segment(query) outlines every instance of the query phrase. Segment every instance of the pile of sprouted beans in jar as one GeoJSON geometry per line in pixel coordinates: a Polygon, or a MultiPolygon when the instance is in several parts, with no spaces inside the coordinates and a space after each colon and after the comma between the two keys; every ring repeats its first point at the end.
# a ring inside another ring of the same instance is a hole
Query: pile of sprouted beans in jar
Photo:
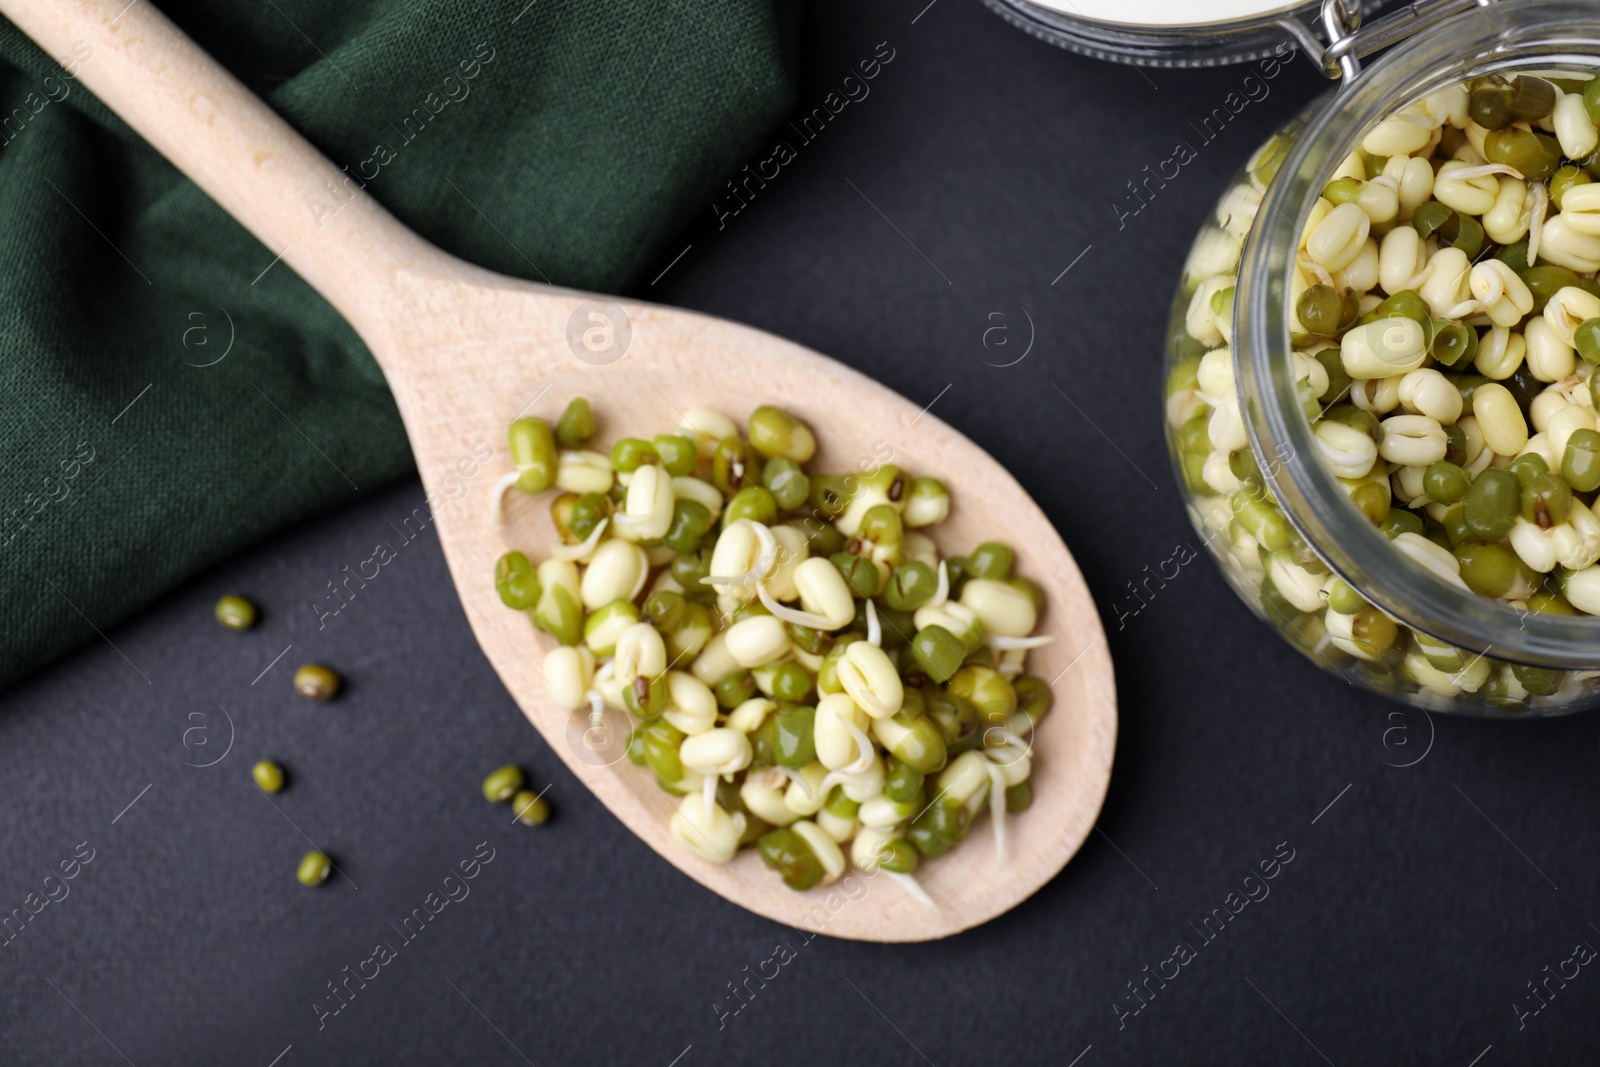
{"type": "Polygon", "coordinates": [[[913,875],[921,861],[950,851],[986,807],[993,821],[997,860],[1005,857],[1005,819],[1031,803],[1031,732],[1051,707],[1049,685],[1024,671],[1027,651],[1051,640],[1033,633],[1044,603],[1038,585],[1013,573],[1013,552],[998,541],[977,545],[965,558],[944,557],[924,531],[946,519],[952,503],[944,483],[887,464],[841,476],[806,471],[817,445],[809,426],[776,406],[757,407],[745,430],[715,411],[688,411],[680,427],[656,436],[617,438],[608,453],[590,448],[599,428],[587,400],[576,398],[553,428],[542,418],[518,418],[509,429],[514,469],[494,489],[496,522],[504,491],[556,492],[550,510],[560,540],[537,565],[521,550],[500,557],[494,577],[501,599],[559,642],[542,664],[549,697],[558,706],[601,723],[609,703],[637,719],[626,754],[678,801],[669,832],[688,851],[711,862],[728,862],[747,844],[796,891],[833,882],[849,863],[888,875],[921,902],[933,903],[913,875]]]}
{"type": "MultiPolygon", "coordinates": [[[[1301,235],[1291,294],[1293,356],[1304,411],[1314,425],[1318,459],[1341,480],[1352,501],[1404,555],[1440,579],[1525,612],[1600,615],[1600,520],[1595,513],[1600,467],[1595,395],[1600,349],[1600,78],[1553,75],[1479,78],[1441,90],[1401,109],[1374,127],[1328,181],[1301,235]]],[[[1352,657],[1407,691],[1470,695],[1511,711],[1586,682],[1580,674],[1509,664],[1458,649],[1396,624],[1327,570],[1294,531],[1264,487],[1239,408],[1230,350],[1233,288],[1243,240],[1286,144],[1267,144],[1218,214],[1223,226],[1191,256],[1185,283],[1196,286],[1185,324],[1191,351],[1173,368],[1167,405],[1186,484],[1198,496],[1201,518],[1243,567],[1258,560],[1254,577],[1269,616],[1295,621],[1317,652],[1352,657]]]]}

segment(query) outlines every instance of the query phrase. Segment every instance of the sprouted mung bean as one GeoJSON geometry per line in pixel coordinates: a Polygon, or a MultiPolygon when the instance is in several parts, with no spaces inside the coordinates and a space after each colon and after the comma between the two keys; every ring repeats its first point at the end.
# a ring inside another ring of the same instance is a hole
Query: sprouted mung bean
{"type": "MultiPolygon", "coordinates": [[[[1395,549],[1442,579],[1525,612],[1600,615],[1600,521],[1594,510],[1600,482],[1600,434],[1596,416],[1600,328],[1600,79],[1584,75],[1479,78],[1443,89],[1403,108],[1371,130],[1325,185],[1303,231],[1290,290],[1292,354],[1306,416],[1314,423],[1318,457],[1395,549]]],[[[1583,680],[1560,671],[1506,663],[1463,651],[1396,624],[1328,571],[1289,523],[1264,485],[1235,392],[1231,349],[1233,287],[1245,235],[1287,146],[1280,137],[1263,148],[1219,210],[1219,227],[1192,252],[1184,282],[1195,287],[1168,385],[1167,413],[1186,486],[1196,495],[1202,522],[1223,539],[1272,618],[1303,623],[1295,628],[1321,656],[1354,657],[1369,674],[1407,691],[1470,699],[1513,710],[1583,680]]]]}
{"type": "MultiPolygon", "coordinates": [[[[607,704],[624,708],[638,719],[626,754],[678,802],[669,832],[684,849],[711,862],[726,862],[751,845],[791,888],[802,891],[840,878],[847,864],[887,873],[915,898],[932,903],[913,875],[920,861],[949,852],[986,808],[994,824],[997,861],[1005,857],[1006,817],[1030,803],[1031,732],[1052,705],[1049,684],[1025,673],[1027,652],[1052,640],[1034,633],[1044,600],[1038,585],[1015,574],[1013,551],[997,541],[979,545],[965,558],[943,557],[925,530],[949,516],[951,497],[943,482],[886,465],[848,476],[806,471],[818,445],[811,427],[777,406],[757,407],[744,430],[715,411],[692,411],[666,433],[619,437],[608,451],[593,446],[597,424],[586,400],[571,402],[553,432],[540,418],[520,418],[510,428],[513,470],[494,488],[496,522],[503,492],[558,490],[550,509],[560,541],[541,563],[514,549],[498,559],[495,579],[500,598],[558,641],[542,665],[549,698],[601,724],[607,704]]],[[[494,793],[522,788],[496,780],[494,793]]]]}

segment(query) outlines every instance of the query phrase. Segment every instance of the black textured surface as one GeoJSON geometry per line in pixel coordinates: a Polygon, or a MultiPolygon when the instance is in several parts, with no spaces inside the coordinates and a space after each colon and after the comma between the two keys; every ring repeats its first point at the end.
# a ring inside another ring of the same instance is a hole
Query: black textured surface
{"type": "Polygon", "coordinates": [[[1283,72],[1208,145],[1192,129],[1246,79],[1245,69],[1141,72],[1073,57],[1027,38],[968,0],[812,7],[807,17],[808,109],[886,40],[895,57],[742,211],[684,236],[689,249],[644,296],[743,319],[840,357],[909,396],[934,408],[1012,467],[1058,524],[1100,600],[1118,668],[1122,721],[1116,769],[1099,831],[1060,877],[1008,916],[944,943],[889,947],[804,938],[713,897],[650,853],[579,787],[512,705],[472,642],[430,530],[408,545],[320,632],[314,604],[422,501],[415,481],[300,529],[198,580],[82,650],[0,698],[0,795],[5,796],[0,916],[56,895],[24,928],[0,936],[0,1061],[11,1064],[679,1063],[1442,1063],[1574,1062],[1600,1039],[1600,975],[1574,960],[1575,945],[1600,945],[1595,890],[1596,719],[1502,726],[1409,714],[1325,676],[1268,637],[1202,556],[1135,613],[1127,588],[1191,537],[1160,443],[1159,351],[1170,288],[1190,238],[1234,168],[1273,126],[1323,85],[1298,66],[1283,72]],[[515,827],[476,795],[481,775],[509,759],[526,765],[558,813],[541,832],[515,827]],[[1115,204],[1182,139],[1199,155],[1120,231],[1115,204]],[[315,658],[350,679],[339,702],[313,706],[288,690],[293,665],[315,658]],[[208,617],[216,596],[237,590],[263,603],[263,623],[247,636],[222,631],[208,617]],[[346,875],[311,893],[292,881],[305,834],[334,855],[346,875]],[[248,765],[264,755],[284,762],[292,782],[272,808],[249,783],[248,765]],[[1164,969],[1181,941],[1195,953],[1136,1015],[1127,984],[1164,969]],[[447,888],[456,897],[409,942],[396,927],[447,888]],[[1247,892],[1256,897],[1210,942],[1196,927],[1247,892]],[[327,983],[378,967],[336,1016],[327,983]],[[69,882],[45,878],[83,842],[94,857],[69,882]],[[470,882],[446,877],[483,842],[495,851],[470,882]],[[1245,880],[1262,862],[1291,853],[1269,882],[1245,880]],[[383,942],[394,958],[365,964],[383,942]]]}

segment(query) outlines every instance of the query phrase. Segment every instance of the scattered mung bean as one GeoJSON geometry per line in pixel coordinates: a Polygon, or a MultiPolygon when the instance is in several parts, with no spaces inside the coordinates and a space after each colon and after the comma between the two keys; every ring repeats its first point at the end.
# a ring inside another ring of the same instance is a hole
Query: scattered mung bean
{"type": "Polygon", "coordinates": [[[229,595],[220,598],[215,607],[215,617],[222,626],[235,631],[247,630],[253,626],[257,617],[257,607],[246,598],[234,595],[229,595]]]}
{"type": "Polygon", "coordinates": [[[327,667],[315,664],[307,664],[298,668],[293,678],[293,686],[298,693],[309,699],[324,701],[332,699],[340,690],[342,683],[340,676],[327,667]]]}
{"type": "Polygon", "coordinates": [[[511,799],[524,785],[524,776],[519,767],[508,765],[491,772],[482,782],[482,791],[485,799],[495,803],[502,803],[511,799]]]}
{"type": "Polygon", "coordinates": [[[329,857],[320,851],[310,851],[302,858],[297,870],[297,878],[300,883],[308,887],[315,887],[326,881],[333,869],[329,857]]]}
{"type": "Polygon", "coordinates": [[[270,794],[276,794],[283,788],[285,781],[284,772],[278,764],[269,760],[261,760],[252,766],[252,777],[256,785],[264,792],[270,794]]]}

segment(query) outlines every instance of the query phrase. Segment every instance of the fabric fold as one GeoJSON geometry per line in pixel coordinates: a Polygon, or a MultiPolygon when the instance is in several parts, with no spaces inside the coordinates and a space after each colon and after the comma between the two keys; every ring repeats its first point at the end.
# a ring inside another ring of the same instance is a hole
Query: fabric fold
{"type": "MultiPolygon", "coordinates": [[[[9,23],[0,22],[0,482],[0,687],[110,627],[187,577],[297,522],[391,482],[412,470],[408,444],[382,376],[354,332],[293,273],[122,124],[76,78],[93,54],[45,55],[9,23]]],[[[717,190],[792,109],[796,76],[797,7],[716,0],[509,0],[373,0],[343,4],[182,0],[160,5],[169,16],[406,224],[451,253],[505,274],[605,292],[624,291],[665,258],[674,239],[707,212],[717,190]]]]}

